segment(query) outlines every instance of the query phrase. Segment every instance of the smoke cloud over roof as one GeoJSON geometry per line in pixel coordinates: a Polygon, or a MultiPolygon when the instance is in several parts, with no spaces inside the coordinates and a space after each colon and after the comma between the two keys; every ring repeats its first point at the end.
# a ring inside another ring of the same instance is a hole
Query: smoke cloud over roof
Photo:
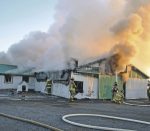
{"type": "Polygon", "coordinates": [[[51,70],[58,69],[66,68],[66,62],[71,58],[77,58],[79,61],[79,63],[83,63],[86,59],[91,58],[107,55],[108,56],[114,56],[115,62],[113,68],[119,72],[123,70],[126,64],[132,63],[146,71],[148,70],[148,66],[150,66],[148,59],[150,56],[149,50],[150,48],[149,40],[150,30],[150,0],[138,0],[134,1],[128,0],[116,0],[112,2],[112,0],[68,0],[61,0],[56,7],[55,22],[50,28],[48,32],[42,32],[38,31],[29,33],[24,39],[10,47],[6,53],[2,52],[0,54],[0,63],[11,64],[16,64],[20,66],[35,67],[39,69],[51,70]],[[116,60],[116,56],[118,56],[116,60]]]}

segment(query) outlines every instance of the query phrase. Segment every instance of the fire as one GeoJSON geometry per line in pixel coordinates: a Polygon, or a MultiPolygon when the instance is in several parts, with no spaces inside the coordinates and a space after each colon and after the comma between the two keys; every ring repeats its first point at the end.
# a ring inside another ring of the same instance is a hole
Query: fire
{"type": "Polygon", "coordinates": [[[119,72],[124,71],[126,66],[126,65],[130,64],[131,58],[135,56],[136,52],[136,51],[133,45],[128,43],[124,43],[126,44],[119,44],[115,46],[114,47],[112,50],[112,54],[113,54],[115,55],[111,56],[112,61],[111,64],[113,70],[119,72]]]}
{"type": "Polygon", "coordinates": [[[146,71],[149,76],[150,76],[150,69],[149,67],[146,71]]]}
{"type": "MultiPolygon", "coordinates": [[[[112,68],[116,68],[113,70],[119,71],[119,72],[124,70],[126,65],[127,65],[132,62],[132,64],[139,66],[142,70],[146,71],[147,66],[150,66],[150,63],[148,59],[149,59],[150,55],[149,51],[150,47],[150,23],[150,13],[149,15],[150,9],[150,4],[146,4],[148,5],[144,5],[139,8],[125,20],[123,21],[128,22],[122,25],[119,22],[118,25],[114,26],[115,40],[118,41],[119,44],[116,45],[112,48],[111,53],[113,55],[112,60],[114,62],[112,66],[112,68]],[[134,57],[135,57],[134,61],[132,61],[134,57]]],[[[148,74],[150,74],[150,71],[147,71],[148,74]]]]}
{"type": "Polygon", "coordinates": [[[79,64],[83,64],[88,58],[93,58],[106,57],[110,56],[109,61],[110,59],[111,68],[110,68],[113,72],[117,71],[118,73],[123,71],[127,64],[132,64],[136,66],[143,71],[147,71],[150,66],[149,57],[150,59],[150,52],[149,54],[150,46],[150,0],[114,0],[116,1],[108,0],[94,0],[94,2],[91,0],[74,0],[70,1],[66,0],[62,0],[58,5],[56,9],[55,20],[54,24],[50,27],[49,31],[44,33],[40,32],[31,33],[28,37],[15,44],[8,49],[8,52],[4,53],[0,52],[0,62],[7,64],[12,64],[28,66],[34,66],[40,69],[51,70],[61,69],[66,68],[65,62],[69,60],[70,57],[79,59],[79,64]]]}

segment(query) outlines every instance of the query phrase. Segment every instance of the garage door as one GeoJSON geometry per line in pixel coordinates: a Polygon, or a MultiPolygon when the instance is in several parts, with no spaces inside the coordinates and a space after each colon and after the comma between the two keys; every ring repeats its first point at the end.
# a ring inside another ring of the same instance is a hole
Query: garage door
{"type": "MultiPolygon", "coordinates": [[[[100,75],[99,84],[99,99],[112,99],[112,87],[116,79],[115,76],[103,75],[101,77],[100,75]]],[[[119,90],[124,90],[122,89],[123,87],[122,82],[120,77],[118,77],[118,86],[119,90]]]]}
{"type": "Polygon", "coordinates": [[[126,99],[134,99],[147,98],[147,80],[135,79],[129,79],[126,84],[126,99]]]}

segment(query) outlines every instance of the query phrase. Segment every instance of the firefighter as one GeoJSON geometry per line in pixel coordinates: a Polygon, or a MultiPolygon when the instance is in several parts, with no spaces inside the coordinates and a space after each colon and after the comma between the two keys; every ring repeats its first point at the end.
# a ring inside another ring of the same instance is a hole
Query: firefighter
{"type": "Polygon", "coordinates": [[[124,97],[123,91],[119,91],[117,82],[115,82],[112,89],[112,101],[119,104],[123,103],[124,97]]]}
{"type": "Polygon", "coordinates": [[[148,81],[147,90],[147,95],[150,102],[150,81],[148,81]]]}
{"type": "Polygon", "coordinates": [[[70,96],[70,100],[71,102],[74,101],[74,98],[76,94],[77,86],[75,85],[74,78],[71,78],[69,85],[70,96]]]}
{"type": "Polygon", "coordinates": [[[52,81],[53,80],[48,79],[47,80],[46,84],[47,94],[51,94],[52,81]]]}
{"type": "Polygon", "coordinates": [[[118,91],[118,86],[117,82],[115,82],[112,89],[112,100],[118,91]]]}
{"type": "Polygon", "coordinates": [[[117,91],[113,99],[114,102],[118,104],[124,103],[123,102],[124,98],[124,96],[122,91],[117,91]]]}

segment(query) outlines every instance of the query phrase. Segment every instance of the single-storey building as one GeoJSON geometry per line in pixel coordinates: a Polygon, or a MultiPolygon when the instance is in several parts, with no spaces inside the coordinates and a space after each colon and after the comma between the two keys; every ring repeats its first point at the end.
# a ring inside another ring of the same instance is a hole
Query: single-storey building
{"type": "Polygon", "coordinates": [[[118,83],[118,88],[123,91],[126,99],[134,99],[147,98],[147,82],[149,78],[149,77],[133,65],[127,65],[125,71],[122,72],[118,74],[117,75],[112,73],[108,68],[108,64],[106,59],[101,59],[79,66],[78,66],[73,69],[69,69],[58,71],[36,71],[36,70],[32,68],[33,69],[22,70],[17,68],[17,66],[9,65],[5,65],[1,64],[0,67],[0,89],[15,89],[19,91],[27,90],[32,90],[41,92],[45,93],[46,80],[47,78],[53,80],[52,90],[52,94],[58,96],[66,98],[70,98],[69,87],[69,80],[72,76],[75,80],[75,84],[77,85],[78,91],[79,92],[76,96],[76,98],[81,99],[85,98],[94,99],[111,99],[112,97],[112,87],[115,81],[119,82],[118,83]]]}
{"type": "Polygon", "coordinates": [[[7,90],[12,89],[20,91],[25,90],[25,91],[30,90],[34,90],[35,86],[35,80],[34,73],[30,72],[32,70],[24,70],[18,69],[18,67],[14,65],[12,65],[0,64],[0,89],[3,90],[7,90]]]}
{"type": "Polygon", "coordinates": [[[69,98],[70,95],[68,82],[69,78],[73,77],[78,88],[79,93],[75,96],[79,99],[85,98],[96,99],[111,99],[112,97],[112,87],[115,81],[117,81],[119,86],[118,85],[119,90],[123,90],[126,99],[134,99],[147,98],[147,84],[149,77],[144,73],[134,66],[132,65],[127,65],[125,70],[122,72],[116,75],[111,72],[107,69],[108,67],[106,60],[107,59],[100,59],[81,66],[76,67],[74,70],[67,70],[52,72],[47,72],[47,76],[54,81],[53,83],[52,94],[55,95],[67,98],[69,98]]]}

